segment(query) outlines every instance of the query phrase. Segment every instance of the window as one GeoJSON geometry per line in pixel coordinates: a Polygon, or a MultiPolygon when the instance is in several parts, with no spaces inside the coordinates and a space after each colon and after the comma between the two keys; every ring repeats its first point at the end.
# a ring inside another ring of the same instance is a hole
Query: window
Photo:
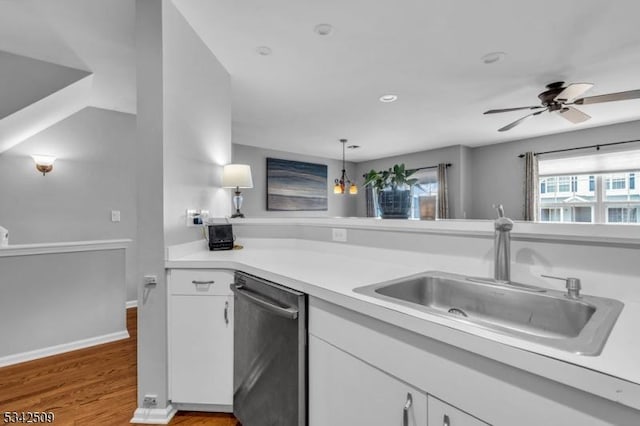
{"type": "Polygon", "coordinates": [[[437,169],[427,169],[423,170],[420,170],[410,177],[418,180],[417,184],[413,186],[412,197],[412,205],[410,218],[415,219],[421,219],[421,202],[422,204],[423,215],[430,216],[433,212],[433,217],[435,218],[437,207],[437,195],[438,191],[437,174],[437,169]]]}
{"type": "Polygon", "coordinates": [[[617,190],[626,188],[626,184],[627,176],[624,174],[616,174],[612,175],[607,175],[605,179],[606,185],[606,190],[617,190]]]}
{"type": "Polygon", "coordinates": [[[539,191],[539,216],[541,221],[546,222],[608,223],[629,224],[640,224],[640,188],[636,188],[635,179],[639,171],[632,172],[620,172],[597,175],[590,175],[580,174],[569,176],[544,176],[540,178],[539,191]]]}
{"type": "Polygon", "coordinates": [[[564,176],[560,176],[562,177],[558,177],[558,192],[570,192],[570,177],[564,176]]]}
{"type": "Polygon", "coordinates": [[[637,207],[630,208],[626,207],[607,207],[607,223],[638,223],[638,212],[639,208],[637,207]]]}

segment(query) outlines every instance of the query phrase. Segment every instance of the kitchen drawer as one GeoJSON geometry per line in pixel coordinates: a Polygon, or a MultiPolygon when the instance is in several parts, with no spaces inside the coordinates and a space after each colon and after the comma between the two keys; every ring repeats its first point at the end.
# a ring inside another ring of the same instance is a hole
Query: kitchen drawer
{"type": "Polygon", "coordinates": [[[234,272],[230,270],[194,269],[171,269],[167,271],[168,277],[168,290],[170,295],[220,295],[224,296],[232,294],[230,287],[234,279],[234,272]]]}

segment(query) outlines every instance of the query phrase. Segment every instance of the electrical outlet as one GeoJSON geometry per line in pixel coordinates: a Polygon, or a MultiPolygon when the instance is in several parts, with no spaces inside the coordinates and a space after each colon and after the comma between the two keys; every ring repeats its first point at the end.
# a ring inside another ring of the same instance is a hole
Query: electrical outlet
{"type": "Polygon", "coordinates": [[[201,209],[186,209],[186,226],[189,227],[202,226],[206,222],[209,217],[209,211],[201,209]]]}
{"type": "Polygon", "coordinates": [[[157,283],[157,276],[155,275],[146,275],[142,278],[144,278],[144,286],[147,288],[156,287],[157,283]]]}
{"type": "Polygon", "coordinates": [[[111,221],[114,222],[120,222],[121,220],[121,212],[118,210],[112,210],[111,213],[111,221]]]}
{"type": "Polygon", "coordinates": [[[144,396],[143,405],[143,407],[154,407],[158,405],[157,395],[156,395],[149,394],[144,396]]]}
{"type": "Polygon", "coordinates": [[[333,241],[340,242],[346,242],[347,240],[347,229],[341,228],[332,228],[332,237],[333,241]]]}

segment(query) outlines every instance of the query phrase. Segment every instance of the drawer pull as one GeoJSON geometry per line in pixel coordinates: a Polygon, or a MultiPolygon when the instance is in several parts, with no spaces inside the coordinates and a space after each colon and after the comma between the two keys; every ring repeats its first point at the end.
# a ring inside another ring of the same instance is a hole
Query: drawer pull
{"type": "Polygon", "coordinates": [[[443,426],[450,426],[450,421],[449,416],[445,414],[443,417],[443,426]]]}
{"type": "Polygon", "coordinates": [[[193,280],[192,283],[196,285],[203,285],[210,284],[214,284],[214,282],[213,280],[209,281],[203,281],[193,280]]]}
{"type": "Polygon", "coordinates": [[[411,408],[412,404],[412,397],[410,393],[408,393],[406,402],[403,408],[403,426],[409,426],[409,409],[411,408]]]}

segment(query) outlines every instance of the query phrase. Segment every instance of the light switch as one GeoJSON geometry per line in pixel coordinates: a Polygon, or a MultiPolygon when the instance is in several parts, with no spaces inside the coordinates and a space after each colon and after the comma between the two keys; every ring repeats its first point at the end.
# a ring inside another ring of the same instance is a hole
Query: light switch
{"type": "Polygon", "coordinates": [[[111,221],[114,222],[120,222],[121,220],[121,214],[119,210],[112,210],[111,213],[111,221]]]}

